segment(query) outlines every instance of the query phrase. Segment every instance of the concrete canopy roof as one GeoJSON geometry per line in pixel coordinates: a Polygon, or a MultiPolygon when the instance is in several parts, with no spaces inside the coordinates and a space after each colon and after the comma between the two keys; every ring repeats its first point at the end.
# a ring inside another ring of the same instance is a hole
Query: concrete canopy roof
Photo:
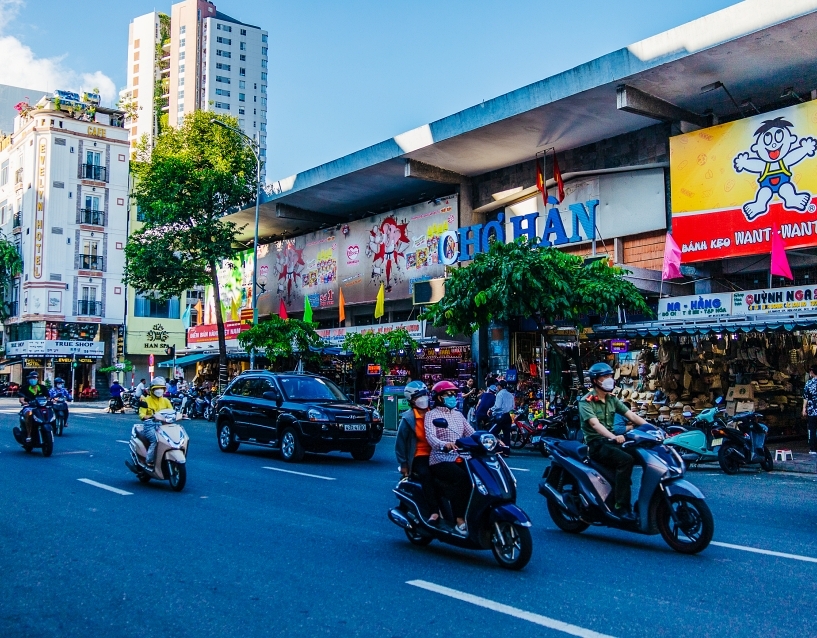
{"type": "MultiPolygon", "coordinates": [[[[549,146],[564,151],[653,125],[657,121],[617,109],[616,87],[624,83],[698,114],[711,108],[718,117],[734,116],[736,109],[723,90],[701,93],[701,87],[714,82],[723,82],[738,102],[750,97],[756,106],[778,102],[783,91],[791,86],[796,93],[808,96],[817,86],[817,0],[794,0],[772,3],[762,0],[747,0],[584,64],[346,156],[273,183],[276,193],[263,196],[260,218],[260,237],[290,236],[314,230],[336,219],[338,223],[453,192],[457,186],[405,177],[405,160],[412,159],[469,177],[530,160],[549,146]],[[277,203],[321,214],[319,220],[302,219],[296,222],[276,216],[277,203]]],[[[252,221],[255,210],[248,209],[229,217],[241,225],[252,221]]],[[[244,229],[243,240],[252,240],[252,223],[244,229]]]]}

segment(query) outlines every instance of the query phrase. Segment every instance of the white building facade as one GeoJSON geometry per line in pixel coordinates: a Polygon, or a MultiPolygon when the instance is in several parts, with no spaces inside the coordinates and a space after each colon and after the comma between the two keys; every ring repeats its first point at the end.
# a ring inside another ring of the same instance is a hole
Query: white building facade
{"type": "Polygon", "coordinates": [[[45,98],[16,118],[14,133],[0,140],[0,227],[8,240],[14,243],[23,260],[23,270],[4,300],[10,316],[3,324],[6,359],[0,372],[17,381],[32,368],[38,370],[43,378],[74,377],[75,389],[95,387],[97,367],[111,364],[121,355],[125,307],[123,277],[129,190],[128,132],[123,126],[123,112],[97,107],[60,109],[53,98],[45,98]]]}

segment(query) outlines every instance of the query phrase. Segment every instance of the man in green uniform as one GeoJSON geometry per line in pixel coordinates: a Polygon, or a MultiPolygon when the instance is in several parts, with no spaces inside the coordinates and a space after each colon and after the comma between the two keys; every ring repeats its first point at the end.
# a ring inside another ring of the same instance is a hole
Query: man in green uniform
{"type": "MultiPolygon", "coordinates": [[[[634,413],[621,401],[610,393],[614,388],[613,369],[605,363],[596,363],[587,371],[593,389],[579,400],[579,412],[581,426],[591,459],[615,472],[615,513],[623,520],[632,521],[636,520],[631,508],[631,477],[635,459],[621,445],[625,440],[625,436],[613,434],[615,415],[619,414],[635,425],[644,425],[646,421],[634,413]]],[[[627,430],[632,429],[633,425],[628,425],[627,430]]]]}

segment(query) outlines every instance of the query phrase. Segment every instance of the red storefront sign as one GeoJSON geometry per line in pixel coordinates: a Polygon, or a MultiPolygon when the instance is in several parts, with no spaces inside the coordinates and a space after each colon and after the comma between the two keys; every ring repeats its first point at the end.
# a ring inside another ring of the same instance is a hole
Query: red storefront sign
{"type": "MultiPolygon", "coordinates": [[[[218,332],[216,323],[189,328],[187,332],[187,344],[211,342],[218,341],[218,332]]],[[[225,322],[225,336],[227,340],[235,339],[240,333],[251,328],[251,323],[233,322],[225,322]]]]}

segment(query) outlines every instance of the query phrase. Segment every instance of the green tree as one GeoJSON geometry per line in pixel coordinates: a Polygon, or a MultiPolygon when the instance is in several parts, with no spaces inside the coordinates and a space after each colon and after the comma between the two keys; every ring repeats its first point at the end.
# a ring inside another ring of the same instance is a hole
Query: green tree
{"type": "MultiPolygon", "coordinates": [[[[239,228],[223,219],[224,215],[254,201],[257,185],[255,178],[255,157],[238,134],[213,123],[213,113],[196,112],[186,116],[179,129],[169,128],[156,138],[152,149],[144,138],[137,150],[137,161],[131,164],[135,179],[134,193],[144,217],[144,226],[131,235],[126,246],[125,282],[138,292],[162,300],[181,295],[194,286],[208,284],[213,285],[219,348],[219,387],[226,385],[227,360],[225,332],[219,289],[218,268],[222,261],[234,257],[239,228]]],[[[236,118],[220,116],[220,120],[233,127],[239,127],[236,118]]]]}
{"type": "Polygon", "coordinates": [[[542,247],[524,237],[512,243],[493,242],[488,252],[478,254],[469,265],[453,270],[445,283],[445,297],[423,316],[437,326],[445,326],[449,334],[470,334],[494,321],[506,321],[513,318],[534,319],[539,333],[544,336],[550,345],[564,356],[562,349],[550,338],[549,331],[557,321],[567,321],[580,330],[585,316],[616,314],[620,306],[630,311],[648,314],[649,310],[644,299],[635,286],[623,277],[630,271],[610,265],[605,258],[587,263],[580,257],[563,252],[553,247],[542,247]]]}
{"type": "Polygon", "coordinates": [[[382,370],[386,369],[392,354],[401,350],[412,353],[418,345],[406,330],[401,328],[393,331],[383,333],[373,332],[362,332],[347,333],[342,348],[352,353],[355,363],[359,365],[367,363],[374,363],[380,365],[382,370]]]}
{"type": "MultiPolygon", "coordinates": [[[[0,231],[0,298],[5,299],[14,277],[19,276],[22,271],[23,263],[15,245],[6,238],[4,234],[0,231]]],[[[4,321],[10,316],[10,308],[8,303],[2,303],[0,306],[0,321],[4,321]]]]}
{"type": "Polygon", "coordinates": [[[259,323],[248,330],[238,335],[238,342],[246,349],[252,349],[265,352],[267,357],[272,361],[279,359],[289,359],[295,354],[302,360],[316,359],[319,355],[310,348],[319,348],[324,345],[314,328],[314,324],[293,318],[283,319],[273,314],[269,319],[259,323]]]}

